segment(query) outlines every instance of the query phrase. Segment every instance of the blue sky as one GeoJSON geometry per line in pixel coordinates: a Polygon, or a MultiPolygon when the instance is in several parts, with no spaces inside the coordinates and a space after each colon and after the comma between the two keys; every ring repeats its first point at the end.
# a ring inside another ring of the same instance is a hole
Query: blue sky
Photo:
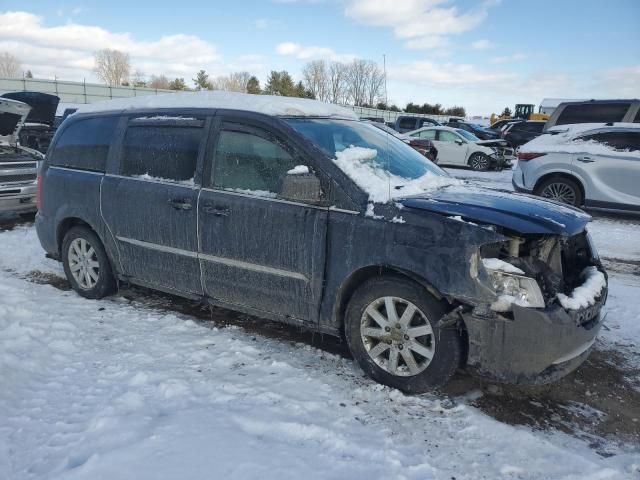
{"type": "Polygon", "coordinates": [[[472,114],[487,114],[515,103],[538,103],[545,97],[581,98],[640,95],[640,0],[583,1],[569,0],[520,1],[516,0],[296,0],[213,2],[186,1],[184,7],[160,8],[157,2],[132,1],[86,2],[60,1],[56,2],[3,0],[0,6],[0,52],[8,50],[39,77],[92,80],[92,51],[102,47],[119,48],[130,52],[133,65],[148,75],[161,73],[190,79],[198,68],[204,68],[214,76],[244,69],[264,80],[270,69],[287,69],[298,79],[303,65],[313,59],[346,60],[356,57],[382,62],[383,53],[387,57],[389,99],[402,105],[408,101],[463,105],[472,114]]]}

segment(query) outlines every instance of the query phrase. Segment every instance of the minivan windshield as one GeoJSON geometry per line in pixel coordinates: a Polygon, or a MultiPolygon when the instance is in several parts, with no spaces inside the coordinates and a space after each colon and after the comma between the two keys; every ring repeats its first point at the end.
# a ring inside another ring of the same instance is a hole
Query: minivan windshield
{"type": "Polygon", "coordinates": [[[288,124],[323,150],[332,158],[336,158],[337,154],[351,147],[359,147],[376,151],[366,161],[372,167],[395,176],[411,180],[419,178],[429,173],[438,176],[448,177],[447,173],[394,135],[389,134],[378,128],[363,122],[354,120],[286,118],[288,124]]]}

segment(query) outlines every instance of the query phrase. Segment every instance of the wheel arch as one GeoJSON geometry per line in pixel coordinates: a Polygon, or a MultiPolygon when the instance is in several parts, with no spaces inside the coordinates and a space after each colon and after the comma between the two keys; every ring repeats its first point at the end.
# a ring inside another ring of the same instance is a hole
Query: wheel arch
{"type": "Polygon", "coordinates": [[[62,244],[65,236],[68,231],[72,228],[76,226],[84,226],[92,230],[104,244],[97,231],[90,223],[78,217],[67,217],[58,223],[56,230],[56,244],[59,256],[62,254],[62,244]]]}
{"type": "Polygon", "coordinates": [[[469,167],[471,164],[471,160],[474,155],[479,154],[480,154],[486,157],[490,158],[490,154],[487,153],[480,150],[472,150],[472,152],[468,155],[466,163],[469,167]]]}
{"type": "Polygon", "coordinates": [[[542,183],[552,178],[563,178],[568,179],[573,181],[577,184],[580,189],[583,201],[586,201],[586,194],[584,184],[582,180],[574,174],[567,172],[558,171],[554,171],[545,174],[537,179],[532,191],[537,195],[536,192],[542,183]]]}
{"type": "Polygon", "coordinates": [[[335,322],[340,332],[344,333],[345,319],[346,308],[354,293],[363,283],[372,278],[379,276],[395,276],[404,278],[415,282],[422,286],[437,299],[444,302],[447,298],[430,282],[426,279],[410,271],[397,267],[385,265],[370,265],[360,268],[353,272],[344,280],[339,289],[334,307],[334,316],[335,322]]]}

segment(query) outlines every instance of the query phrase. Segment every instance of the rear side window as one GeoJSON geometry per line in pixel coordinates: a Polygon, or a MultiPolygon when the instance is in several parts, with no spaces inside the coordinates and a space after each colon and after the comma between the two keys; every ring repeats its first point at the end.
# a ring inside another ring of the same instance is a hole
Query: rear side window
{"type": "Polygon", "coordinates": [[[119,118],[115,116],[79,120],[73,123],[63,131],[55,146],[49,161],[51,165],[101,172],[105,171],[108,152],[119,118]]]}
{"type": "Polygon", "coordinates": [[[567,105],[560,114],[555,125],[585,123],[599,123],[618,122],[622,121],[630,106],[630,103],[595,103],[591,104],[585,104],[567,105]]]}
{"type": "Polygon", "coordinates": [[[635,117],[634,122],[635,123],[640,123],[640,109],[639,109],[635,117]]]}
{"type": "Polygon", "coordinates": [[[439,131],[438,134],[438,140],[444,142],[454,142],[460,139],[459,138],[459,137],[453,133],[446,131],[439,131]]]}
{"type": "Polygon", "coordinates": [[[435,140],[436,136],[436,130],[425,130],[420,132],[419,131],[418,137],[424,139],[435,140]]]}
{"type": "Polygon", "coordinates": [[[131,122],[128,126],[123,144],[121,166],[121,173],[126,176],[155,180],[167,181],[193,185],[197,161],[203,134],[203,127],[194,122],[184,125],[176,125],[140,123],[131,122]]]}
{"type": "Polygon", "coordinates": [[[244,131],[234,131],[230,129],[221,131],[216,150],[212,181],[214,188],[237,191],[263,196],[276,196],[280,189],[281,182],[288,171],[294,168],[297,164],[295,160],[277,141],[266,134],[264,136],[244,131]]]}
{"type": "Polygon", "coordinates": [[[412,117],[406,117],[401,119],[399,123],[399,128],[412,130],[416,128],[416,119],[412,117]]]}
{"type": "Polygon", "coordinates": [[[623,151],[640,151],[640,132],[624,132],[605,132],[581,137],[580,140],[593,141],[607,145],[616,150],[623,151]]]}

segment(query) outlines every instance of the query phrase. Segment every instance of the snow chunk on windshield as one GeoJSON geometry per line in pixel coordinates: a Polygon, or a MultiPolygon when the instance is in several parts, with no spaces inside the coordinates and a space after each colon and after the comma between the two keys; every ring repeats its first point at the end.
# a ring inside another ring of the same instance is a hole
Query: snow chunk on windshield
{"type": "Polygon", "coordinates": [[[292,169],[288,171],[287,172],[288,175],[296,175],[307,174],[309,173],[309,169],[307,166],[303,165],[297,165],[292,169]]]}
{"type": "Polygon", "coordinates": [[[429,172],[415,179],[407,179],[391,173],[385,170],[377,163],[376,158],[378,153],[375,149],[351,146],[336,153],[334,163],[362,189],[369,194],[369,201],[376,203],[385,203],[393,198],[404,197],[419,194],[426,191],[452,185],[463,185],[463,181],[445,176],[439,176],[429,172]]]}
{"type": "Polygon", "coordinates": [[[585,280],[581,286],[575,288],[570,296],[560,293],[556,295],[560,303],[565,309],[572,310],[576,310],[587,307],[594,304],[596,299],[600,296],[602,290],[607,284],[604,274],[598,270],[595,266],[589,266],[581,273],[585,280]]]}

